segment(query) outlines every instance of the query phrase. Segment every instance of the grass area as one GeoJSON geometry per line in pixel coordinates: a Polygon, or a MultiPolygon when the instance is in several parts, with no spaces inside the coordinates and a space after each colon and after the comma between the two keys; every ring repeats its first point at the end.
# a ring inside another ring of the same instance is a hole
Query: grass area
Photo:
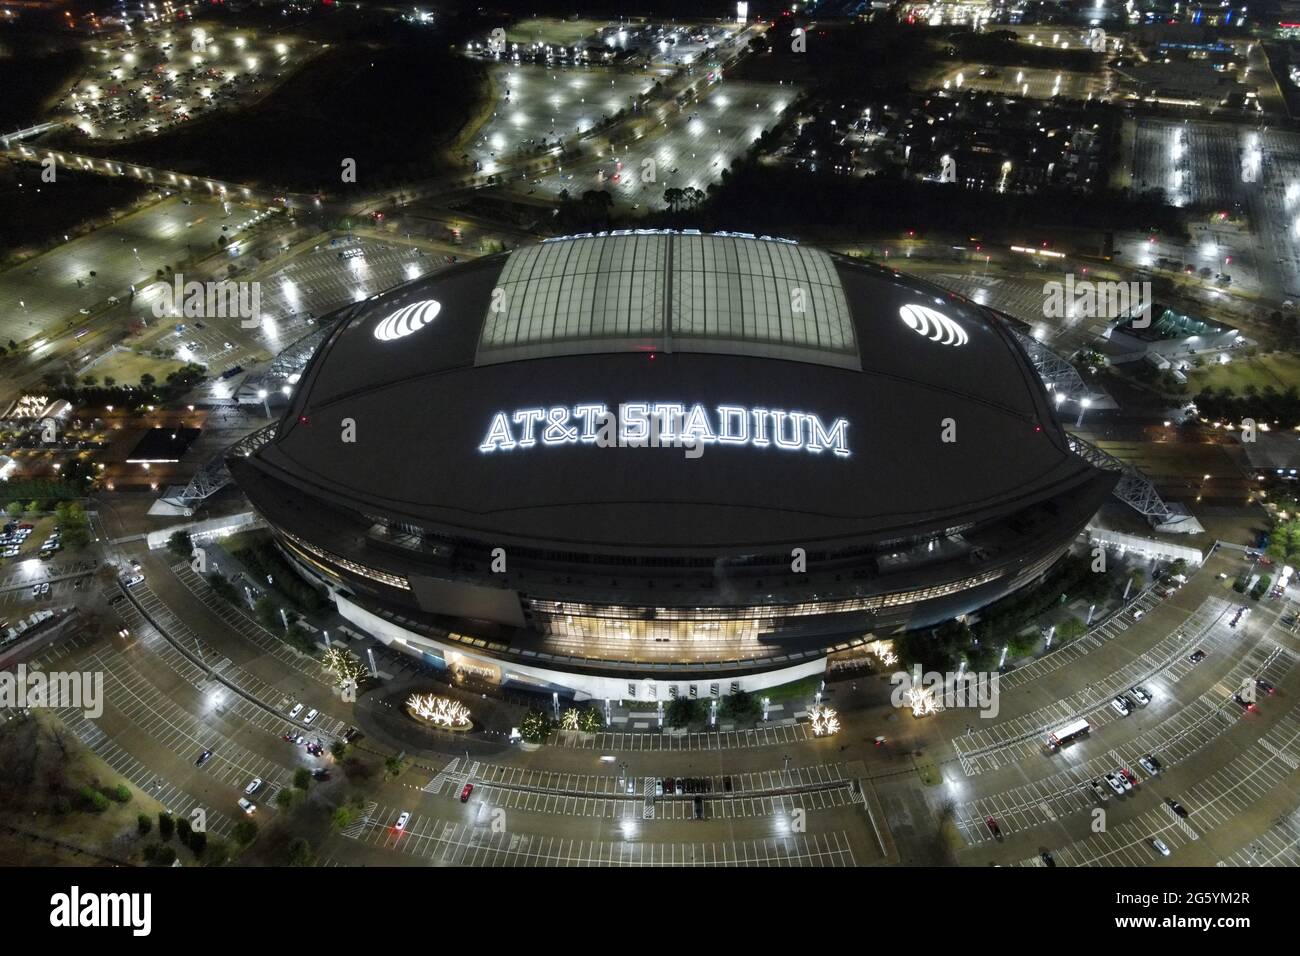
{"type": "Polygon", "coordinates": [[[926,762],[916,763],[915,768],[919,778],[924,785],[931,787],[938,786],[943,783],[943,777],[937,766],[932,762],[926,762]]]}
{"type": "Polygon", "coordinates": [[[151,375],[159,382],[166,382],[167,375],[184,367],[185,363],[174,359],[161,359],[128,351],[119,351],[115,350],[86,370],[85,374],[94,376],[101,385],[106,378],[113,378],[118,385],[134,385],[139,384],[141,376],[146,373],[151,375]]]}
{"type": "Polygon", "coordinates": [[[6,92],[0,99],[0,129],[8,131],[36,124],[44,118],[44,112],[80,74],[85,64],[85,53],[78,49],[56,49],[52,46],[33,45],[31,37],[10,36],[14,42],[8,49],[0,50],[0,88],[6,92]]]}
{"type": "Polygon", "coordinates": [[[537,42],[552,45],[571,46],[589,37],[610,21],[595,19],[583,19],[563,20],[552,18],[532,18],[519,22],[507,30],[507,42],[523,44],[537,42]]]}
{"type": "Polygon", "coordinates": [[[1189,391],[1194,394],[1206,388],[1217,390],[1229,386],[1238,395],[1243,394],[1248,386],[1253,385],[1261,391],[1269,385],[1280,391],[1300,382],[1300,356],[1292,353],[1278,353],[1265,356],[1235,358],[1230,363],[1209,365],[1200,369],[1188,369],[1189,391]]]}
{"type": "Polygon", "coordinates": [[[87,861],[67,846],[116,860],[137,861],[146,842],[137,832],[137,815],[142,813],[156,819],[163,806],[130,786],[130,799],[124,802],[108,799],[102,811],[88,809],[81,796],[84,787],[108,791],[124,782],[118,774],[90,752],[51,714],[37,710],[29,718],[6,723],[0,731],[0,821],[41,837],[37,842],[10,841],[10,849],[24,854],[23,858],[9,862],[28,864],[27,849],[38,849],[33,859],[43,859],[51,856],[85,865],[87,861]]]}
{"type": "Polygon", "coordinates": [[[342,159],[356,160],[358,188],[380,188],[440,173],[442,151],[476,113],[485,71],[481,63],[458,56],[431,36],[414,35],[401,44],[376,49],[368,45],[335,46],[322,52],[313,62],[255,105],[202,117],[151,139],[111,146],[83,147],[119,160],[134,161],[266,186],[309,192],[339,190],[342,159]]]}
{"type": "Polygon", "coordinates": [[[822,680],[821,676],[813,676],[764,690],[754,692],[754,696],[760,700],[765,697],[773,703],[794,701],[802,703],[809,703],[820,687],[822,680]]]}
{"type": "Polygon", "coordinates": [[[34,163],[19,163],[0,158],[0,267],[40,253],[63,243],[64,234],[79,234],[90,228],[107,225],[118,215],[134,208],[148,194],[148,189],[136,183],[89,174],[77,174],[59,166],[56,190],[41,182],[42,167],[34,163]]]}

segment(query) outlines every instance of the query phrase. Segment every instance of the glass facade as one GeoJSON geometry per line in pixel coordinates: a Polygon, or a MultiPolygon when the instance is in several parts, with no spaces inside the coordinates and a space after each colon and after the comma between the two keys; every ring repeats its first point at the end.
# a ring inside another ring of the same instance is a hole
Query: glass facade
{"type": "Polygon", "coordinates": [[[785,241],[727,234],[708,235],[647,230],[554,240],[515,251],[507,259],[485,317],[478,349],[478,362],[504,361],[519,357],[652,348],[668,351],[702,351],[775,356],[858,368],[856,336],[846,298],[832,258],[826,252],[785,241]]]}

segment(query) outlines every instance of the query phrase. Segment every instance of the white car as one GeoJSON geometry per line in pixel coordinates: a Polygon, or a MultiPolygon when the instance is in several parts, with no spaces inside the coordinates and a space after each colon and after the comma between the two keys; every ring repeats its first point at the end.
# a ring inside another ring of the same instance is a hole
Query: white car
{"type": "Polygon", "coordinates": [[[318,715],[318,709],[312,708],[303,719],[303,724],[310,724],[318,715]]]}
{"type": "Polygon", "coordinates": [[[1125,791],[1121,778],[1117,778],[1117,775],[1113,773],[1106,773],[1105,778],[1107,783],[1114,792],[1118,795],[1122,795],[1125,791]]]}
{"type": "Polygon", "coordinates": [[[1163,856],[1170,856],[1171,852],[1170,848],[1159,838],[1157,837],[1151,839],[1151,846],[1159,852],[1163,856]]]}
{"type": "Polygon", "coordinates": [[[298,703],[289,711],[288,715],[290,719],[294,719],[302,711],[303,707],[302,703],[298,703]]]}
{"type": "Polygon", "coordinates": [[[245,795],[252,795],[262,786],[263,782],[261,778],[255,778],[245,787],[245,795]]]}
{"type": "Polygon", "coordinates": [[[1141,609],[1135,609],[1133,612],[1133,617],[1135,621],[1142,619],[1144,615],[1144,611],[1141,609]]]}
{"type": "Polygon", "coordinates": [[[241,798],[237,801],[239,806],[246,814],[251,815],[256,811],[256,805],[247,799],[245,798],[241,798]]]}
{"type": "Polygon", "coordinates": [[[1148,692],[1142,686],[1136,686],[1130,689],[1130,693],[1139,705],[1144,706],[1150,703],[1152,698],[1148,692]]]}
{"type": "Polygon", "coordinates": [[[127,588],[133,587],[144,581],[144,575],[138,573],[125,578],[123,582],[127,588]]]}
{"type": "Polygon", "coordinates": [[[402,831],[404,829],[411,816],[411,811],[403,811],[399,816],[394,826],[395,830],[402,831]]]}
{"type": "Polygon", "coordinates": [[[627,783],[627,794],[635,794],[635,777],[629,777],[627,783]]]}
{"type": "Polygon", "coordinates": [[[1114,697],[1111,702],[1112,708],[1123,717],[1127,717],[1130,713],[1130,709],[1126,701],[1121,697],[1114,697]]]}

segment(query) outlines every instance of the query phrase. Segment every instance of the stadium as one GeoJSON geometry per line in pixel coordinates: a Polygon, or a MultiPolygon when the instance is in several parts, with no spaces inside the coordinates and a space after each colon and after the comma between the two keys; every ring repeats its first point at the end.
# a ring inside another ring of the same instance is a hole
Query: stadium
{"type": "Polygon", "coordinates": [[[231,454],[232,474],[301,574],[329,588],[340,613],[357,628],[435,665],[498,683],[584,697],[651,700],[757,690],[820,673],[830,659],[902,629],[932,625],[972,611],[1042,578],[1093,516],[1118,478],[1073,454],[1032,365],[1004,319],[964,299],[893,271],[788,241],[744,235],[647,230],[558,238],[448,268],[344,309],[301,375],[284,416],[231,454]]]}

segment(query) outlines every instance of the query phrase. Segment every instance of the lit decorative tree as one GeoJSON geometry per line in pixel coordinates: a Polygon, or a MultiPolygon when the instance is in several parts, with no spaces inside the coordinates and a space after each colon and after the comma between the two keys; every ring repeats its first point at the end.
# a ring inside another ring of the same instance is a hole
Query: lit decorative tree
{"type": "Polygon", "coordinates": [[[569,731],[575,731],[579,730],[580,720],[580,712],[575,708],[569,708],[561,715],[560,725],[561,729],[569,731]]]}
{"type": "Polygon", "coordinates": [[[604,725],[604,721],[598,711],[594,708],[589,707],[583,710],[579,717],[579,729],[584,732],[593,733],[600,731],[604,725]]]}
{"type": "Polygon", "coordinates": [[[347,649],[332,647],[324,653],[323,664],[326,671],[334,675],[339,686],[358,685],[367,674],[366,669],[360,660],[347,649]]]}
{"type": "Polygon", "coordinates": [[[840,728],[840,724],[835,710],[825,705],[819,704],[813,707],[810,714],[814,736],[820,737],[835,734],[840,728]]]}
{"type": "Polygon", "coordinates": [[[470,711],[466,706],[456,701],[431,694],[412,694],[407,700],[406,705],[413,715],[441,727],[452,728],[466,728],[470,726],[470,711]]]}
{"type": "Polygon", "coordinates": [[[883,666],[891,666],[897,663],[898,659],[892,648],[892,642],[888,642],[877,640],[872,643],[871,650],[883,666]]]}
{"type": "Polygon", "coordinates": [[[911,686],[905,692],[905,699],[912,708],[915,717],[921,717],[939,712],[941,706],[935,695],[935,689],[917,686],[911,686]]]}
{"type": "Polygon", "coordinates": [[[524,716],[520,725],[520,734],[524,740],[533,743],[540,743],[544,741],[551,727],[551,722],[544,712],[537,710],[530,710],[524,716]]]}

